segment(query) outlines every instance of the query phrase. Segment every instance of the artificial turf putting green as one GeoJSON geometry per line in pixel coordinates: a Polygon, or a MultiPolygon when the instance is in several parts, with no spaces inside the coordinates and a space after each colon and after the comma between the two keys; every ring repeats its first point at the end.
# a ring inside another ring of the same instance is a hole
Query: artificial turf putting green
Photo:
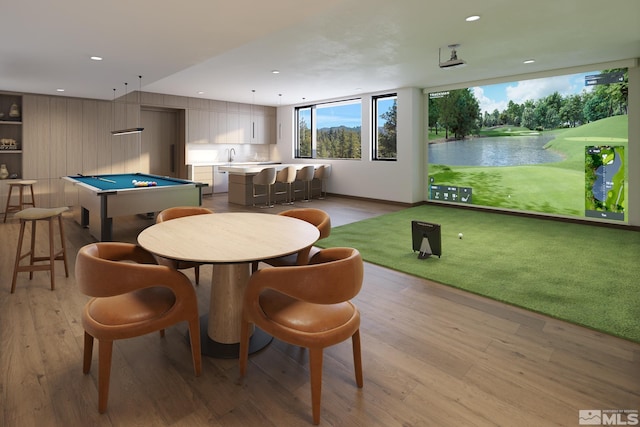
{"type": "Polygon", "coordinates": [[[357,248],[366,261],[468,291],[640,343],[640,232],[612,228],[441,206],[428,204],[333,228],[330,236],[317,243],[322,247],[344,246],[357,248]],[[412,250],[411,220],[439,223],[442,227],[442,256],[420,260],[412,250]],[[458,239],[458,233],[463,233],[463,239],[458,239]]]}

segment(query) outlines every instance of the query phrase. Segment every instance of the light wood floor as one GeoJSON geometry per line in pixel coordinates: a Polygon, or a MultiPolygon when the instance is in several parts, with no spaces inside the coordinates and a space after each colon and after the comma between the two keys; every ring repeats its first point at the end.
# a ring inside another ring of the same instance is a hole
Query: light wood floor
{"type": "MultiPolygon", "coordinates": [[[[640,409],[640,345],[532,313],[431,282],[366,264],[364,286],[356,301],[363,315],[361,328],[365,388],[356,388],[349,341],[325,350],[321,426],[577,426],[579,409],[640,409]]],[[[164,340],[155,334],[115,343],[108,412],[100,416],[97,410],[97,350],[90,376],[82,373],[83,332],[79,317],[87,298],[78,292],[73,275],[66,279],[58,262],[55,291],[49,291],[49,273],[36,272],[32,281],[21,272],[15,294],[9,294],[18,228],[16,219],[0,225],[0,427],[48,426],[302,426],[311,424],[310,392],[306,351],[276,341],[250,359],[247,378],[239,380],[237,361],[205,358],[201,377],[194,377],[183,325],[168,329],[164,340]]],[[[296,206],[318,207],[330,213],[334,226],[403,208],[399,206],[334,197],[296,206]]],[[[70,214],[64,218],[72,273],[77,248],[92,241],[87,230],[81,229],[70,214]]],[[[115,220],[115,239],[134,242],[137,233],[153,221],[136,217],[115,220]]],[[[211,267],[204,267],[198,292],[203,313],[208,307],[211,267]]],[[[227,206],[225,194],[205,198],[205,205],[218,211],[243,210],[227,206]]],[[[40,247],[45,247],[44,235],[38,236],[40,247]]],[[[277,206],[270,214],[286,208],[277,206]]]]}

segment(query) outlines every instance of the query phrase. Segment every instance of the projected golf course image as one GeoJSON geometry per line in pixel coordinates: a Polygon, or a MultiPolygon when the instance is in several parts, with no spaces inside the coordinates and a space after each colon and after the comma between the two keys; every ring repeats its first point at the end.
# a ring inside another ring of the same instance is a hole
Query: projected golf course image
{"type": "MultiPolygon", "coordinates": [[[[626,95],[624,83],[614,83],[581,90],[580,94],[562,96],[557,91],[534,100],[529,97],[521,105],[509,100],[501,114],[497,108],[491,114],[486,111],[482,117],[479,98],[485,102],[490,91],[489,87],[440,92],[429,98],[430,133],[428,155],[428,200],[453,202],[511,210],[564,216],[597,218],[619,221],[625,221],[625,209],[628,192],[628,175],[625,154],[628,142],[628,117],[626,113],[626,95]],[[462,114],[451,114],[451,109],[459,113],[461,109],[476,119],[466,125],[456,122],[462,114]],[[568,113],[574,103],[573,115],[568,113]],[[447,115],[458,117],[452,121],[447,115]],[[435,126],[441,127],[436,135],[435,126]]],[[[535,86],[552,87],[547,77],[544,84],[536,85],[528,81],[502,85],[508,94],[508,87],[528,87],[530,97],[535,86]]],[[[600,82],[622,77],[621,72],[607,71],[597,75],[600,82]]],[[[583,74],[562,77],[565,82],[589,79],[583,74]]]]}

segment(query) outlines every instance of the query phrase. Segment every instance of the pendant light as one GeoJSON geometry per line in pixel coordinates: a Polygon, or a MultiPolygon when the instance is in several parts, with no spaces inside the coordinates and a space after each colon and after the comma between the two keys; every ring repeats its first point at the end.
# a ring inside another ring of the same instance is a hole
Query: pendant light
{"type": "MultiPolygon", "coordinates": [[[[112,135],[117,136],[140,133],[145,129],[141,127],[135,127],[131,128],[111,131],[112,135]]],[[[125,81],[125,109],[126,107],[125,114],[125,121],[128,109],[127,90],[127,84],[125,81]]],[[[139,86],[141,91],[141,80],[142,76],[139,76],[139,86]]],[[[137,96],[140,97],[140,90],[137,96]]],[[[114,99],[115,97],[115,88],[114,90],[114,99]]]]}

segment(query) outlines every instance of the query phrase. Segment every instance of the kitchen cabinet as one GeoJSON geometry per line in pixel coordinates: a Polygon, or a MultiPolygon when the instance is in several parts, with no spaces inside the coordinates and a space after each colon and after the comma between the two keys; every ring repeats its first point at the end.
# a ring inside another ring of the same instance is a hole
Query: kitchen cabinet
{"type": "Polygon", "coordinates": [[[190,143],[206,144],[210,142],[210,113],[208,110],[194,109],[189,109],[187,113],[187,142],[190,143]]]}
{"type": "Polygon", "coordinates": [[[197,182],[206,183],[208,186],[201,188],[203,195],[207,195],[212,194],[213,190],[214,180],[213,182],[214,172],[213,174],[214,167],[210,165],[204,165],[200,166],[196,165],[188,165],[188,179],[197,182]]]}
{"type": "Polygon", "coordinates": [[[262,106],[252,106],[251,121],[251,136],[250,140],[251,144],[276,144],[276,130],[275,126],[276,122],[275,108],[262,106]]]}

